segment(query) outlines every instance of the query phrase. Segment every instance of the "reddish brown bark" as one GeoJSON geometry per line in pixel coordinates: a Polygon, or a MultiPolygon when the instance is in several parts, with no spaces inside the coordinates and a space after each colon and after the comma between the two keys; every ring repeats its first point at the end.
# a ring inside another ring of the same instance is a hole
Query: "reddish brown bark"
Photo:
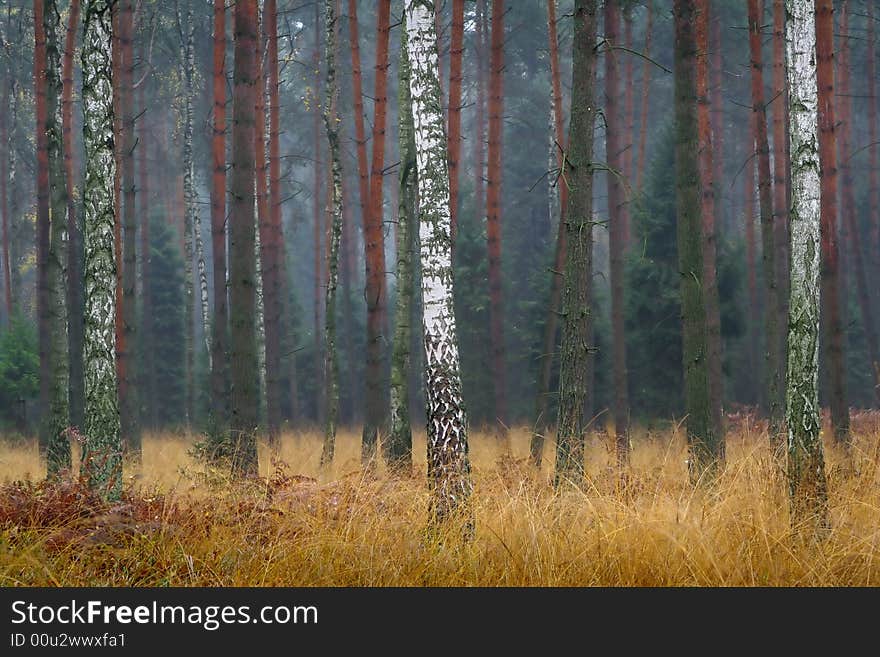
{"type": "Polygon", "coordinates": [[[761,34],[762,12],[759,0],[748,0],[749,37],[751,68],[752,127],[754,136],[754,151],[757,159],[759,207],[762,249],[762,266],[765,290],[764,326],[765,344],[764,371],[765,385],[761,387],[761,397],[766,406],[771,425],[771,440],[776,444],[776,433],[782,414],[779,393],[777,372],[781,367],[777,319],[778,293],[774,261],[775,252],[774,245],[772,187],[762,60],[762,38],[761,34]]]}
{"type": "Polygon", "coordinates": [[[644,172],[646,168],[645,156],[646,152],[647,128],[650,85],[651,80],[652,64],[649,60],[651,46],[653,26],[653,2],[647,2],[646,32],[644,52],[646,59],[643,66],[642,85],[642,100],[640,118],[640,126],[636,181],[636,188],[642,191],[644,172]]]}
{"type": "Polygon", "coordinates": [[[383,404],[384,398],[382,336],[385,324],[386,290],[383,219],[383,184],[387,99],[388,50],[390,27],[390,0],[381,0],[378,9],[376,33],[377,38],[375,68],[373,139],[370,176],[369,209],[365,216],[364,230],[366,281],[367,327],[366,369],[364,378],[366,410],[362,439],[362,460],[368,464],[376,455],[379,428],[384,419],[383,404]]]}
{"type": "Polygon", "coordinates": [[[618,3],[606,2],[604,6],[604,33],[607,44],[605,50],[605,102],[606,160],[610,170],[606,176],[608,201],[612,339],[613,416],[615,429],[618,462],[623,466],[629,459],[629,418],[627,382],[624,310],[624,257],[626,233],[625,202],[625,192],[622,179],[625,174],[625,163],[623,134],[626,130],[625,119],[619,105],[621,95],[619,71],[620,58],[616,50],[620,45],[620,9],[618,3]]]}
{"type": "Polygon", "coordinates": [[[712,126],[713,150],[713,174],[715,198],[716,224],[716,233],[724,230],[724,209],[729,204],[723,203],[724,151],[724,116],[722,96],[722,81],[723,77],[722,62],[721,19],[719,15],[711,21],[710,48],[712,58],[710,88],[710,106],[712,126]]]}
{"type": "MultiPolygon", "coordinates": [[[[477,210],[478,215],[482,215],[482,210],[485,206],[485,155],[486,125],[485,116],[486,94],[486,73],[485,50],[487,42],[487,24],[485,0],[477,0],[477,22],[476,33],[477,45],[476,49],[477,89],[475,106],[476,112],[476,137],[474,141],[474,159],[475,199],[474,206],[477,210]]],[[[481,216],[478,222],[482,222],[481,216]]]]}
{"type": "Polygon", "coordinates": [[[757,348],[758,298],[756,268],[755,219],[755,179],[756,167],[755,162],[750,160],[746,167],[744,174],[744,211],[747,283],[749,304],[748,309],[748,328],[747,347],[749,371],[755,373],[759,371],[758,353],[757,348]]]}
{"type": "MultiPolygon", "coordinates": [[[[634,60],[631,54],[625,52],[623,77],[624,81],[623,95],[624,93],[623,120],[620,145],[621,151],[621,168],[624,178],[624,203],[622,207],[623,225],[623,239],[624,250],[630,242],[631,224],[629,205],[630,189],[634,175],[633,168],[633,137],[635,128],[634,103],[634,60]]],[[[633,50],[633,18],[631,9],[627,9],[623,11],[624,39],[624,45],[629,51],[633,50]]]]}
{"type": "Polygon", "coordinates": [[[451,231],[452,244],[454,248],[457,231],[459,180],[459,161],[461,149],[461,99],[464,20],[464,0],[453,0],[453,8],[450,56],[450,72],[448,126],[449,192],[451,231]]]}
{"type": "MultiPolygon", "coordinates": [[[[558,185],[560,200],[558,225],[553,267],[551,273],[551,287],[540,358],[534,429],[530,445],[530,455],[534,465],[540,469],[542,461],[544,437],[549,422],[548,407],[549,389],[555,350],[559,307],[566,254],[565,223],[568,199],[568,188],[564,179],[560,175],[558,185]]],[[[556,17],[556,0],[547,0],[548,32],[553,100],[554,135],[557,145],[557,164],[561,171],[563,166],[564,126],[556,17]]]]}
{"type": "Polygon", "coordinates": [[[263,15],[263,30],[258,42],[258,52],[266,67],[258,63],[257,100],[255,128],[257,149],[256,157],[261,268],[265,345],[267,431],[270,443],[277,446],[281,422],[280,366],[281,362],[281,304],[279,282],[279,258],[281,234],[279,209],[278,176],[280,171],[278,160],[278,110],[277,6],[275,0],[266,0],[263,15]],[[266,157],[266,91],[269,95],[269,158],[266,157]],[[264,44],[266,48],[266,57],[262,57],[264,44]]]}
{"type": "Polygon", "coordinates": [[[213,421],[221,427],[226,425],[229,415],[229,391],[227,361],[228,356],[227,327],[228,322],[226,272],[226,84],[225,70],[226,28],[225,0],[214,0],[212,99],[213,103],[212,132],[211,226],[213,266],[213,289],[214,311],[211,346],[212,354],[211,389],[211,402],[213,421]]]}
{"type": "MultiPolygon", "coordinates": [[[[784,50],[785,0],[773,0],[774,7],[773,62],[773,81],[774,97],[770,105],[772,115],[773,139],[774,245],[775,250],[774,263],[776,270],[776,283],[779,294],[777,307],[779,327],[786,327],[788,320],[789,261],[788,218],[789,201],[788,178],[787,101],[784,50]]],[[[784,364],[787,351],[786,331],[780,331],[779,340],[779,351],[783,358],[784,364]]],[[[784,388],[785,367],[780,367],[777,374],[778,378],[777,388],[782,396],[784,388]]]]}
{"type": "Polygon", "coordinates": [[[492,0],[489,105],[488,165],[487,176],[487,215],[488,269],[490,308],[490,336],[492,356],[492,368],[494,391],[494,415],[502,434],[506,433],[508,421],[506,390],[507,386],[505,357],[503,301],[501,263],[501,202],[503,102],[504,34],[504,0],[492,0]]]}
{"type": "Polygon", "coordinates": [[[84,378],[82,354],[83,346],[83,294],[81,273],[82,233],[76,214],[73,145],[73,102],[74,82],[73,75],[77,28],[79,20],[80,0],[71,0],[62,63],[62,131],[64,166],[67,189],[68,238],[67,251],[67,292],[70,392],[69,397],[71,426],[82,426],[84,409],[84,378]]]}
{"type": "Polygon", "coordinates": [[[834,100],[833,35],[833,0],[816,0],[816,40],[820,168],[821,285],[821,307],[826,367],[829,378],[829,397],[833,434],[838,441],[846,441],[849,431],[849,417],[844,374],[844,349],[840,310],[838,266],[837,209],[837,167],[834,100]]]}
{"type": "Polygon", "coordinates": [[[697,46],[696,75],[698,132],[700,148],[701,199],[703,262],[703,289],[706,311],[707,331],[709,400],[714,434],[718,437],[722,437],[722,394],[721,331],[716,266],[715,190],[709,76],[710,63],[709,40],[709,0],[697,0],[695,33],[697,46]]]}
{"type": "MultiPolygon", "coordinates": [[[[34,23],[35,37],[34,72],[36,135],[36,210],[37,302],[39,366],[40,377],[39,404],[39,414],[42,418],[48,409],[49,375],[49,332],[47,263],[49,246],[49,168],[48,157],[46,87],[46,43],[43,25],[43,0],[34,0],[34,23]]],[[[47,437],[41,433],[40,440],[41,450],[47,446],[47,437]]]]}

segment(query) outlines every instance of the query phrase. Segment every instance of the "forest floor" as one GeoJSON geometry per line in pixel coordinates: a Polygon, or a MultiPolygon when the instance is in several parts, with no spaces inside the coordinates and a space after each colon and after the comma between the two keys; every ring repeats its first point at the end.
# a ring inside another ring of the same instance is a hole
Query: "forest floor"
{"type": "Polygon", "coordinates": [[[606,434],[592,434],[587,441],[587,478],[582,491],[552,492],[553,442],[548,441],[543,469],[536,473],[527,462],[529,431],[523,428],[510,432],[511,453],[491,434],[473,432],[470,439],[474,478],[475,539],[465,543],[457,532],[443,538],[425,532],[429,497],[424,472],[425,435],[415,436],[413,477],[392,477],[380,465],[371,474],[360,467],[360,432],[344,431],[339,435],[334,468],[320,472],[320,434],[284,434],[280,453],[273,459],[264,444],[260,446],[261,478],[243,483],[233,482],[220,471],[208,469],[188,455],[193,439],[170,435],[145,436],[141,472],[127,465],[123,501],[110,506],[99,503],[75,482],[46,485],[35,445],[0,440],[0,586],[276,586],[451,586],[462,585],[493,586],[855,586],[880,584],[880,414],[864,413],[854,419],[854,446],[849,454],[825,441],[832,527],[822,542],[807,540],[790,525],[785,476],[773,457],[764,430],[747,416],[734,420],[727,435],[727,466],[711,484],[695,487],[688,482],[686,449],[681,431],[634,432],[631,470],[624,487],[616,474],[612,442],[606,434]]]}

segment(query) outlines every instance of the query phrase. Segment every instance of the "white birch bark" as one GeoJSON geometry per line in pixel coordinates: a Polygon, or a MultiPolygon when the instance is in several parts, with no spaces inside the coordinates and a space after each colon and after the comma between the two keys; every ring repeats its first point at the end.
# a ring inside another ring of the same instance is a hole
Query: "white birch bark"
{"type": "Polygon", "coordinates": [[[815,0],[786,0],[786,52],[790,117],[791,190],[790,227],[791,259],[786,410],[789,462],[789,481],[794,513],[807,511],[824,525],[826,521],[826,492],[818,394],[820,291],[820,171],[818,141],[818,102],[815,42],[815,0]]]}
{"type": "Polygon", "coordinates": [[[456,326],[453,305],[453,273],[451,250],[448,167],[444,116],[442,111],[433,4],[424,0],[406,0],[407,50],[411,66],[410,85],[418,177],[420,256],[422,275],[423,322],[425,337],[425,356],[428,477],[433,493],[430,512],[433,521],[437,522],[462,511],[469,513],[467,502],[472,491],[467,435],[467,421],[462,396],[456,326]]]}
{"type": "Polygon", "coordinates": [[[83,128],[85,155],[84,213],[85,325],[84,353],[85,369],[85,417],[83,455],[83,471],[90,486],[108,499],[119,499],[122,480],[122,460],[115,357],[115,328],[116,264],[114,245],[115,216],[113,183],[115,174],[111,69],[111,0],[86,0],[83,15],[84,34],[81,55],[83,78],[83,128]]]}

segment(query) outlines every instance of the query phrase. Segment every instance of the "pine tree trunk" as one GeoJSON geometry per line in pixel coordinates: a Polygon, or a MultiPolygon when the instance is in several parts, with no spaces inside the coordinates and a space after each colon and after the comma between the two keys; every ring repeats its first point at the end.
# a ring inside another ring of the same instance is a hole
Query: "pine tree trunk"
{"type": "Polygon", "coordinates": [[[227,364],[228,352],[227,339],[228,321],[226,275],[226,79],[225,67],[226,33],[225,0],[214,0],[213,76],[212,80],[213,108],[211,204],[211,225],[214,297],[214,314],[211,339],[212,353],[211,363],[212,417],[217,429],[225,427],[229,416],[229,374],[227,364]]]}
{"type": "MultiPolygon", "coordinates": [[[[148,145],[151,141],[151,133],[146,125],[146,113],[139,127],[138,171],[139,179],[141,290],[141,345],[145,355],[152,354],[155,346],[155,335],[153,315],[152,268],[151,259],[150,221],[151,200],[149,196],[149,184],[148,145]]],[[[147,356],[141,356],[141,375],[144,413],[142,417],[150,428],[157,429],[156,400],[156,372],[154,360],[147,356]]],[[[147,107],[145,86],[145,80],[141,83],[139,107],[145,112],[147,107]]]]}
{"type": "Polygon", "coordinates": [[[118,43],[121,50],[122,68],[119,82],[121,121],[123,138],[121,148],[123,207],[123,260],[122,267],[123,295],[122,314],[125,350],[117,353],[126,363],[123,369],[125,380],[121,390],[125,390],[125,395],[120,397],[120,416],[122,440],[126,451],[139,461],[141,454],[141,438],[138,414],[138,395],[140,381],[135,356],[138,337],[137,333],[136,264],[136,223],[134,153],[136,143],[135,134],[135,118],[133,104],[133,31],[133,0],[122,0],[118,6],[120,13],[119,21],[120,33],[118,43]]]}
{"type": "Polygon", "coordinates": [[[314,339],[316,378],[316,420],[320,425],[325,419],[325,397],[322,393],[325,387],[322,377],[324,361],[322,353],[322,296],[321,291],[323,284],[322,261],[321,254],[323,253],[321,231],[322,224],[321,201],[322,154],[320,129],[321,121],[320,100],[320,37],[321,29],[320,4],[315,1],[315,26],[313,62],[314,74],[314,102],[312,118],[313,122],[312,131],[314,159],[313,164],[313,229],[314,251],[313,256],[314,278],[313,292],[314,300],[314,339]]]}
{"type": "Polygon", "coordinates": [[[34,0],[34,25],[35,41],[34,64],[34,84],[36,131],[36,244],[37,310],[39,365],[39,392],[38,415],[41,419],[39,426],[39,445],[41,454],[45,454],[49,443],[48,422],[42,421],[48,417],[51,373],[50,368],[50,326],[49,279],[47,275],[50,231],[49,167],[47,135],[47,118],[46,39],[44,23],[44,0],[34,0]]]}
{"type": "Polygon", "coordinates": [[[815,4],[812,0],[787,0],[786,54],[790,116],[791,161],[791,262],[786,409],[788,433],[788,468],[793,524],[809,521],[817,530],[828,526],[827,496],[818,401],[820,219],[820,190],[817,106],[815,4]]]}
{"type": "Polygon", "coordinates": [[[257,28],[257,0],[241,0],[235,4],[235,27],[232,149],[230,228],[231,407],[231,428],[235,445],[233,468],[236,473],[250,476],[257,473],[256,429],[257,425],[258,393],[257,347],[255,327],[256,299],[254,190],[255,170],[255,113],[257,74],[256,56],[257,28]]]}
{"type": "Polygon", "coordinates": [[[362,82],[362,73],[358,31],[357,6],[357,0],[348,0],[348,12],[350,45],[352,65],[352,82],[355,134],[361,214],[363,218],[364,229],[366,232],[367,216],[369,209],[369,171],[367,158],[366,137],[364,123],[364,112],[362,82]]]}
{"type": "Polygon", "coordinates": [[[721,16],[717,15],[711,22],[710,46],[712,61],[711,67],[710,90],[711,119],[713,139],[713,175],[716,218],[715,222],[717,243],[719,231],[723,233],[725,225],[725,209],[728,204],[724,202],[723,194],[724,190],[723,180],[724,176],[724,110],[722,93],[723,84],[721,25],[721,16]]]}
{"type": "MultiPolygon", "coordinates": [[[[568,201],[568,186],[560,176],[556,182],[559,198],[559,215],[554,260],[551,272],[551,282],[548,309],[543,332],[542,349],[540,356],[534,428],[530,444],[530,457],[533,464],[540,469],[543,458],[544,441],[549,421],[548,403],[550,395],[550,384],[556,346],[558,315],[566,253],[566,216],[568,201]]],[[[564,168],[564,124],[556,18],[556,0],[547,0],[548,24],[552,93],[553,138],[555,162],[560,171],[564,168]]]]}
{"type": "MultiPolygon", "coordinates": [[[[758,344],[757,335],[759,303],[756,270],[755,205],[757,164],[753,161],[746,165],[744,180],[744,187],[745,191],[744,208],[746,260],[746,269],[749,305],[748,310],[747,348],[749,371],[754,374],[759,373],[758,344]]],[[[753,399],[760,398],[759,394],[753,399]]]]}
{"type": "Polygon", "coordinates": [[[644,172],[646,168],[646,149],[648,118],[649,100],[652,68],[653,64],[646,58],[650,58],[653,27],[653,1],[648,1],[647,8],[645,46],[645,61],[643,66],[642,83],[642,102],[640,116],[640,124],[637,169],[635,183],[637,189],[641,191],[643,187],[644,172]]]}
{"type": "Polygon", "coordinates": [[[432,523],[438,524],[457,516],[465,521],[466,535],[472,534],[473,512],[469,502],[473,487],[468,454],[467,421],[462,399],[458,342],[453,303],[453,278],[448,187],[447,150],[440,96],[439,71],[434,24],[430,9],[418,0],[406,0],[407,51],[411,67],[410,87],[418,178],[420,251],[422,280],[423,323],[425,334],[425,359],[428,479],[432,494],[429,511],[432,523]]]}
{"type": "Polygon", "coordinates": [[[390,11],[390,0],[380,0],[378,8],[374,99],[375,103],[372,139],[373,145],[370,177],[369,206],[364,229],[366,265],[367,335],[365,386],[366,414],[362,437],[362,460],[365,465],[371,463],[375,457],[379,428],[384,419],[385,385],[383,371],[383,332],[386,322],[386,295],[383,217],[383,181],[387,96],[387,82],[390,11]]]}
{"type": "Polygon", "coordinates": [[[477,18],[476,33],[477,44],[475,56],[476,68],[476,87],[475,110],[476,136],[474,140],[474,205],[480,224],[482,220],[482,210],[485,206],[486,200],[485,192],[486,146],[486,119],[485,115],[486,105],[486,71],[485,52],[487,41],[487,36],[486,0],[477,0],[477,18]]]}
{"type": "Polygon", "coordinates": [[[676,198],[678,255],[680,276],[683,341],[684,390],[687,438],[690,451],[689,466],[692,481],[699,482],[723,457],[722,444],[713,430],[709,387],[707,325],[703,288],[704,278],[701,219],[701,182],[699,164],[696,70],[698,54],[695,29],[698,13],[695,0],[675,0],[673,10],[675,25],[676,198]]]}
{"type": "Polygon", "coordinates": [[[70,424],[80,429],[83,425],[84,401],[83,360],[83,320],[82,261],[82,226],[78,220],[74,195],[73,128],[73,103],[74,81],[73,75],[77,28],[79,22],[80,0],[70,0],[69,14],[62,65],[62,134],[66,184],[68,192],[67,223],[68,230],[67,273],[68,342],[69,356],[69,390],[70,424]]]}
{"type": "MultiPolygon", "coordinates": [[[[773,139],[774,247],[776,251],[773,258],[776,271],[776,284],[778,293],[777,326],[785,328],[788,314],[789,292],[788,288],[790,263],[788,236],[789,193],[788,184],[788,146],[786,121],[788,101],[786,90],[784,52],[785,0],[774,0],[773,71],[773,99],[768,103],[772,115],[773,139]]],[[[776,407],[779,413],[771,414],[770,432],[772,437],[782,432],[783,410],[784,368],[777,369],[777,394],[776,407]]],[[[786,336],[781,329],[778,334],[780,362],[784,364],[786,357],[786,336]]]]}
{"type": "MultiPolygon", "coordinates": [[[[412,235],[413,220],[417,207],[416,197],[417,173],[415,146],[413,131],[412,100],[410,94],[410,71],[405,32],[403,32],[398,72],[398,135],[400,156],[397,231],[397,260],[396,275],[397,285],[394,338],[391,362],[390,391],[390,429],[386,459],[397,472],[410,473],[412,469],[412,435],[409,413],[410,392],[408,382],[410,359],[410,319],[412,315],[413,278],[412,261],[413,242],[412,235]]],[[[452,190],[450,186],[450,236],[454,243],[452,228],[453,207],[452,190]]],[[[455,44],[453,46],[451,69],[456,66],[455,44]]],[[[457,156],[449,158],[451,176],[457,156]]],[[[450,97],[452,103],[455,85],[451,78],[450,97]]],[[[453,27],[453,45],[455,42],[455,27],[453,27]]],[[[450,107],[450,125],[452,122],[452,112],[450,107]]],[[[461,3],[457,0],[455,11],[461,3]]],[[[458,83],[460,92],[460,73],[458,83]]]]}
{"type": "Polygon", "coordinates": [[[713,138],[709,73],[710,69],[709,34],[709,0],[697,0],[695,34],[697,45],[696,76],[698,125],[700,152],[702,235],[703,265],[703,290],[707,324],[709,399],[712,422],[712,431],[721,446],[719,453],[723,455],[723,437],[722,414],[723,384],[720,311],[716,266],[716,211],[720,204],[716,204],[715,191],[714,139],[713,138]]]}
{"type": "MultiPolygon", "coordinates": [[[[633,178],[633,137],[635,129],[634,120],[634,59],[631,54],[625,53],[624,62],[623,85],[623,112],[621,137],[619,141],[624,186],[623,190],[624,196],[622,209],[623,215],[623,238],[624,250],[629,246],[631,237],[630,198],[630,189],[633,178]]],[[[629,51],[633,50],[633,22],[632,7],[621,8],[624,28],[624,45],[629,51]]]]}
{"type": "Polygon", "coordinates": [[[331,188],[330,206],[327,210],[332,217],[329,237],[329,250],[327,284],[325,302],[325,354],[324,371],[326,416],[321,466],[329,465],[333,461],[339,410],[339,364],[336,346],[336,294],[337,288],[339,251],[342,229],[342,177],[340,144],[338,131],[339,119],[337,114],[338,96],[338,86],[336,78],[337,36],[338,30],[335,0],[325,0],[325,61],[326,71],[323,119],[328,141],[328,150],[331,161],[331,177],[328,183],[331,188]]]}
{"type": "Polygon", "coordinates": [[[45,431],[48,437],[47,452],[47,470],[50,477],[71,468],[71,448],[66,431],[69,425],[69,373],[66,290],[66,253],[68,198],[63,157],[61,97],[62,91],[60,49],[61,19],[55,0],[43,0],[43,23],[46,42],[46,132],[50,193],[50,240],[47,261],[48,310],[50,335],[50,352],[49,357],[51,372],[48,413],[42,418],[47,424],[45,431]]]}
{"type": "MultiPolygon", "coordinates": [[[[10,262],[11,253],[9,235],[9,226],[10,204],[7,184],[12,168],[9,163],[12,158],[12,145],[9,140],[8,119],[6,113],[0,119],[0,148],[2,148],[2,163],[3,169],[0,173],[0,199],[2,215],[2,252],[4,287],[4,306],[6,313],[6,321],[10,322],[13,315],[11,273],[12,268],[10,262]]],[[[3,107],[10,107],[11,100],[10,93],[13,83],[8,79],[4,83],[3,107]]]]}
{"type": "Polygon", "coordinates": [[[450,66],[449,103],[448,116],[450,196],[451,230],[453,249],[456,241],[457,227],[459,187],[459,163],[461,148],[461,103],[463,43],[464,29],[464,0],[453,0],[450,53],[450,66]]]}
{"type": "Polygon", "coordinates": [[[840,312],[840,294],[837,221],[837,166],[834,100],[834,69],[833,65],[834,43],[833,0],[816,0],[816,49],[817,71],[821,207],[820,233],[821,237],[821,315],[824,337],[825,357],[829,379],[829,401],[833,434],[836,440],[842,443],[847,442],[849,431],[849,410],[846,390],[845,369],[845,353],[840,312]]]}
{"type": "Polygon", "coordinates": [[[265,15],[268,21],[267,36],[267,46],[269,113],[269,205],[268,210],[270,234],[268,241],[268,251],[272,267],[269,288],[267,292],[267,368],[271,365],[271,372],[267,369],[267,384],[272,378],[274,390],[268,389],[268,420],[270,435],[275,435],[281,428],[281,374],[280,367],[282,360],[281,348],[282,338],[286,330],[285,323],[286,317],[282,311],[283,231],[281,220],[280,127],[278,32],[277,0],[266,0],[265,15]]]}
{"type": "Polygon", "coordinates": [[[490,329],[492,376],[494,391],[494,419],[502,436],[507,436],[508,416],[506,389],[507,385],[504,338],[503,281],[501,269],[501,203],[503,111],[504,27],[504,0],[492,0],[489,99],[489,122],[486,221],[487,228],[490,329]]]}
{"type": "Polygon", "coordinates": [[[262,37],[258,52],[261,61],[265,62],[265,68],[258,64],[261,69],[258,80],[257,120],[256,118],[258,218],[260,249],[259,253],[262,295],[265,344],[265,401],[268,436],[270,443],[277,448],[281,423],[280,364],[280,298],[277,284],[278,266],[277,254],[279,237],[273,220],[269,184],[270,173],[267,155],[266,112],[266,93],[277,77],[277,47],[274,60],[270,52],[263,61],[264,45],[268,47],[270,34],[274,34],[277,40],[277,14],[274,0],[268,0],[264,6],[262,37]]]}
{"type": "Polygon", "coordinates": [[[625,467],[629,459],[629,410],[628,406],[625,329],[624,314],[624,257],[627,229],[626,224],[624,178],[626,174],[626,159],[624,153],[625,112],[618,106],[621,95],[619,73],[619,59],[614,47],[619,47],[621,10],[615,2],[606,2],[604,6],[604,34],[607,41],[605,59],[605,94],[606,158],[610,171],[606,175],[608,200],[611,304],[613,378],[613,412],[618,464],[625,467]]]}
{"type": "Polygon", "coordinates": [[[596,107],[594,87],[596,62],[595,47],[598,17],[596,0],[576,0],[574,11],[572,92],[570,110],[569,141],[570,147],[565,162],[565,176],[560,180],[569,187],[566,229],[567,256],[562,294],[562,339],[560,349],[560,371],[555,482],[557,487],[568,481],[579,487],[583,479],[584,469],[585,410],[587,406],[588,382],[592,377],[593,359],[590,346],[592,315],[591,301],[592,259],[593,130],[596,107]]]}
{"type": "Polygon", "coordinates": [[[119,499],[122,487],[122,452],[115,363],[115,313],[117,277],[116,272],[114,179],[116,162],[113,150],[113,124],[111,44],[112,33],[111,4],[108,0],[85,0],[83,15],[83,42],[81,51],[85,179],[83,191],[84,216],[85,322],[84,356],[85,366],[85,414],[82,471],[92,489],[109,499],[119,499]]]}
{"type": "Polygon", "coordinates": [[[762,249],[762,269],[764,277],[764,331],[765,337],[764,374],[765,384],[762,389],[762,394],[770,421],[770,439],[773,447],[778,448],[781,443],[776,419],[781,415],[778,371],[784,367],[779,348],[781,327],[778,322],[778,314],[773,310],[779,306],[775,263],[776,250],[774,246],[772,183],[768,141],[766,108],[764,91],[761,37],[762,14],[759,0],[748,0],[750,54],[752,73],[751,78],[752,120],[755,153],[757,158],[759,208],[762,249]]]}

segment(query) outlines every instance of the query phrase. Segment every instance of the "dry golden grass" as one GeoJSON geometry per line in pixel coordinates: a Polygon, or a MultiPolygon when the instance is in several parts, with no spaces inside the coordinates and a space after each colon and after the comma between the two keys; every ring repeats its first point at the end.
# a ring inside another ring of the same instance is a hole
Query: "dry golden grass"
{"type": "Polygon", "coordinates": [[[502,457],[502,444],[485,433],[471,435],[475,487],[476,538],[471,543],[425,534],[428,499],[424,475],[424,435],[416,436],[416,475],[405,479],[389,477],[380,466],[374,475],[365,475],[360,466],[359,434],[346,432],[339,435],[336,464],[330,473],[319,471],[320,439],[316,434],[285,434],[277,465],[261,445],[261,481],[239,485],[194,463],[186,454],[192,440],[166,435],[145,438],[142,476],[126,469],[128,492],[122,504],[90,512],[78,493],[12,485],[10,480],[41,477],[39,458],[34,447],[0,447],[0,477],[6,480],[0,502],[0,585],[255,586],[289,585],[420,586],[470,585],[495,586],[751,586],[764,585],[855,586],[880,584],[880,452],[876,419],[872,416],[857,425],[855,445],[849,456],[829,446],[827,451],[832,529],[823,542],[804,541],[790,526],[784,478],[771,457],[766,435],[742,422],[729,433],[727,467],[712,485],[695,489],[687,482],[686,449],[679,434],[635,435],[632,470],[625,489],[618,484],[609,443],[601,434],[589,437],[587,451],[588,477],[583,490],[554,494],[550,486],[553,444],[547,444],[548,461],[539,474],[527,467],[528,431],[521,428],[511,433],[512,455],[502,457]]]}

